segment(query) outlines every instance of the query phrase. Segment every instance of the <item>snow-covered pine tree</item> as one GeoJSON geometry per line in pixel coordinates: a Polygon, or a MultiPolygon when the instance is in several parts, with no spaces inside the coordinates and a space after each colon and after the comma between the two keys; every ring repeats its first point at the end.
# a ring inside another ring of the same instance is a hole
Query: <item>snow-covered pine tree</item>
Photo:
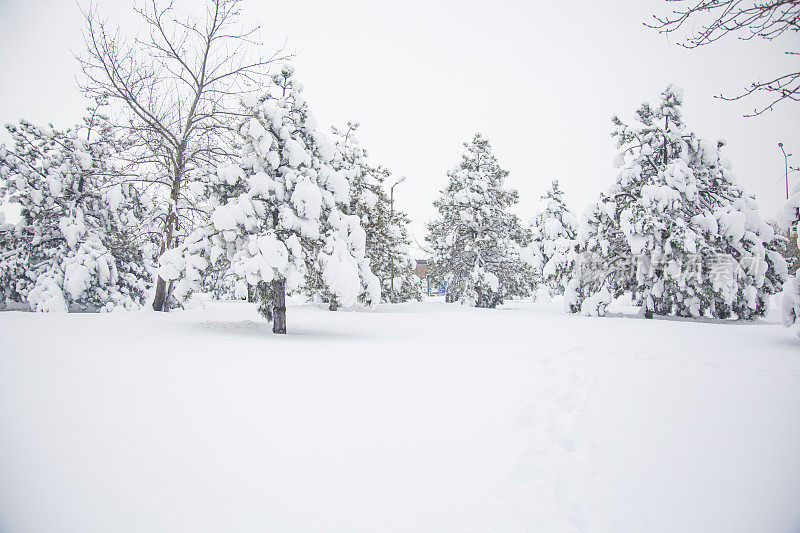
{"type": "Polygon", "coordinates": [[[121,178],[112,166],[118,145],[108,126],[99,101],[79,127],[65,131],[55,130],[52,126],[38,127],[26,121],[6,126],[13,142],[11,149],[0,148],[0,199],[19,205],[21,217],[17,224],[0,224],[0,303],[28,304],[32,310],[44,312],[131,309],[142,305],[150,277],[142,249],[143,238],[138,233],[145,211],[138,192],[121,178]]]}
{"type": "MultiPolygon", "coordinates": [[[[800,269],[792,275],[788,275],[783,287],[780,303],[781,318],[784,325],[789,328],[800,321],[800,269]]],[[[777,221],[783,228],[788,229],[789,238],[800,247],[800,179],[797,179],[791,188],[789,198],[783,205],[778,214],[777,221]]]]}
{"type": "Polygon", "coordinates": [[[550,295],[563,294],[565,285],[570,279],[576,256],[575,247],[575,240],[577,233],[577,220],[573,213],[567,207],[563,199],[563,192],[559,186],[558,180],[553,180],[550,189],[541,197],[545,204],[545,208],[531,220],[531,231],[532,235],[531,250],[534,260],[533,265],[537,273],[537,277],[547,288],[550,295]]]}
{"type": "Polygon", "coordinates": [[[223,166],[205,178],[211,213],[209,225],[191,235],[182,246],[161,256],[159,272],[164,279],[177,280],[174,293],[181,298],[200,288],[203,271],[211,265],[223,265],[237,281],[237,295],[246,297],[251,287],[257,287],[261,300],[260,310],[268,320],[272,320],[274,333],[286,333],[285,293],[301,288],[305,279],[319,279],[342,306],[352,305],[361,294],[366,294],[368,302],[377,302],[380,297],[379,281],[370,271],[365,252],[366,235],[357,216],[345,214],[343,210],[350,202],[349,183],[330,166],[337,152],[334,143],[320,131],[302,95],[302,86],[293,78],[293,67],[286,65],[273,78],[269,90],[259,98],[244,98],[242,102],[245,119],[238,129],[240,150],[236,163],[223,166]]]}
{"type": "Polygon", "coordinates": [[[533,274],[529,265],[522,260],[522,248],[530,243],[530,233],[521,227],[517,216],[508,211],[518,200],[518,191],[504,187],[508,172],[500,167],[487,139],[479,133],[468,143],[464,143],[466,150],[459,165],[448,173],[449,181],[434,204],[439,216],[428,225],[428,240],[433,252],[431,274],[436,281],[447,283],[446,300],[460,302],[473,306],[494,308],[508,298],[527,295],[530,291],[533,274]]]}
{"type": "Polygon", "coordinates": [[[349,181],[351,194],[351,200],[345,211],[358,217],[366,233],[366,253],[369,259],[371,269],[381,282],[382,298],[385,301],[404,302],[412,299],[421,300],[421,289],[413,270],[415,262],[409,250],[410,240],[407,227],[410,221],[405,213],[391,205],[385,186],[393,182],[391,172],[381,166],[375,167],[369,163],[367,151],[360,145],[356,136],[359,123],[348,122],[346,129],[333,128],[333,135],[338,153],[334,165],[349,181]]]}
{"type": "MultiPolygon", "coordinates": [[[[25,302],[25,307],[29,307],[26,301],[27,287],[25,277],[27,270],[27,257],[21,232],[17,232],[17,225],[6,221],[6,214],[0,209],[0,308],[4,308],[10,303],[20,303],[25,302]],[[18,287],[17,280],[22,280],[18,287]]],[[[0,165],[0,187],[7,171],[5,165],[0,165]]],[[[7,158],[7,153],[4,146],[0,145],[0,159],[7,158]]],[[[4,199],[0,193],[0,202],[4,199]]]]}
{"type": "Polygon", "coordinates": [[[643,308],[645,316],[673,314],[690,317],[708,315],[719,318],[735,317],[745,319],[763,315],[770,295],[777,291],[787,271],[785,262],[778,250],[779,242],[771,226],[759,217],[756,200],[744,192],[734,180],[729,159],[722,152],[725,142],[703,140],[687,129],[681,114],[682,92],[671,85],[663,93],[657,107],[644,103],[636,113],[637,124],[628,126],[615,116],[613,134],[621,151],[615,165],[621,169],[614,185],[586,212],[580,236],[579,264],[566,290],[565,303],[572,312],[601,315],[610,299],[629,291],[643,308]]]}

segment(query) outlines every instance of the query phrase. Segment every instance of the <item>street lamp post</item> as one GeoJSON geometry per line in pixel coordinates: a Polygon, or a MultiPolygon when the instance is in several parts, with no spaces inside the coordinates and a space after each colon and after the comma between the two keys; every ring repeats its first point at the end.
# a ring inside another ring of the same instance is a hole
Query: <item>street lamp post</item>
{"type": "MultiPolygon", "coordinates": [[[[390,299],[391,303],[395,303],[394,284],[394,256],[390,248],[390,299]]],[[[405,181],[406,177],[401,175],[390,188],[390,213],[389,226],[391,231],[391,225],[393,218],[393,203],[394,187],[405,181]]]]}
{"type": "Polygon", "coordinates": [[[785,172],[786,194],[786,198],[788,201],[789,197],[788,172],[788,158],[793,154],[786,154],[782,142],[779,142],[778,145],[782,152],[784,156],[785,162],[785,172]]]}
{"type": "MultiPolygon", "coordinates": [[[[779,141],[778,145],[782,152],[784,156],[785,164],[785,175],[786,197],[787,201],[789,198],[788,171],[788,158],[793,154],[787,154],[784,149],[783,143],[779,141]]],[[[792,255],[792,224],[788,229],[788,240],[786,245],[787,253],[788,255],[792,255]]]]}

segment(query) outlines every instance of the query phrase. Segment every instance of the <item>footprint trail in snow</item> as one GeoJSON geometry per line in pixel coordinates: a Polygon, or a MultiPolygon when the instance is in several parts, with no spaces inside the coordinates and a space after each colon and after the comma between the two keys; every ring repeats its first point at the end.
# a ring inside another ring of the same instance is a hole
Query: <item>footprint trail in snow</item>
{"type": "Polygon", "coordinates": [[[580,365],[575,353],[566,351],[545,359],[529,358],[525,374],[530,385],[523,399],[517,422],[519,437],[519,451],[512,477],[515,490],[514,500],[524,530],[557,531],[593,531],[598,529],[598,509],[594,508],[600,486],[593,464],[595,445],[592,439],[588,409],[596,384],[590,371],[580,365]]]}

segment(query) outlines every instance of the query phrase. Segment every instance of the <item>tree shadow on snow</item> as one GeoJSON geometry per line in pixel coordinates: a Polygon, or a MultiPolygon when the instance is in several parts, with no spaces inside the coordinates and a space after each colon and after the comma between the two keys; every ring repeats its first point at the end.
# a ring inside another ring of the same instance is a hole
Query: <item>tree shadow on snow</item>
{"type": "Polygon", "coordinates": [[[236,321],[206,321],[194,322],[185,326],[191,329],[199,329],[203,332],[229,336],[243,337],[257,339],[290,340],[294,339],[335,340],[346,340],[351,341],[369,338],[361,332],[357,333],[349,331],[335,331],[335,325],[331,323],[331,329],[312,328],[306,327],[301,324],[294,327],[289,323],[287,335],[277,335],[272,332],[272,325],[266,321],[238,320],[236,321]]]}
{"type": "Polygon", "coordinates": [[[770,325],[774,323],[761,318],[743,320],[732,318],[728,319],[724,319],[709,317],[683,317],[671,315],[655,315],[649,319],[644,316],[644,312],[640,311],[636,313],[616,312],[607,312],[601,318],[624,318],[638,320],[645,320],[675,322],[733,325],[770,325]]]}
{"type": "MultiPolygon", "coordinates": [[[[789,329],[787,327],[787,332],[788,334],[784,337],[779,337],[774,339],[774,344],[781,346],[790,346],[796,348],[800,347],[800,338],[795,334],[791,334],[789,329]]],[[[800,375],[796,377],[800,378],[800,375]]]]}

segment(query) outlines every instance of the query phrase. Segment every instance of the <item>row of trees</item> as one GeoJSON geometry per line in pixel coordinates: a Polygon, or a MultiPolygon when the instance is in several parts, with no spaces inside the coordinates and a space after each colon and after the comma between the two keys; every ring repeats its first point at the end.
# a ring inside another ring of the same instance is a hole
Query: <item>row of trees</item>
{"type": "Polygon", "coordinates": [[[178,15],[172,2],[164,6],[152,0],[136,9],[148,32],[127,40],[91,10],[86,15],[86,50],[81,57],[83,91],[96,102],[82,124],[65,132],[24,122],[7,127],[14,144],[0,149],[0,200],[20,206],[20,221],[0,220],[0,303],[39,311],[102,310],[139,307],[149,300],[155,310],[166,310],[196,291],[211,291],[218,296],[257,299],[264,315],[274,321],[275,332],[285,332],[285,292],[301,292],[334,308],[359,301],[369,305],[389,296],[397,301],[421,296],[412,278],[405,214],[392,208],[384,185],[393,178],[387,169],[371,164],[355,136],[357,123],[324,134],[318,127],[289,65],[270,75],[281,53],[263,59],[254,31],[240,25],[240,0],[208,0],[204,17],[178,15]],[[395,291],[390,295],[390,265],[396,266],[395,291]]]}
{"type": "Polygon", "coordinates": [[[272,78],[271,89],[259,97],[243,97],[232,144],[237,152],[231,162],[197,175],[190,189],[195,229],[178,245],[165,251],[159,227],[165,213],[131,165],[124,165],[130,141],[116,133],[103,112],[104,102],[98,102],[80,127],[65,132],[24,122],[7,128],[15,144],[0,151],[0,195],[21,208],[21,219],[16,223],[0,222],[0,303],[21,304],[38,311],[131,309],[144,304],[153,275],[165,282],[165,299],[181,302],[194,291],[213,291],[218,297],[259,298],[264,316],[278,318],[276,329],[285,329],[285,291],[300,291],[335,308],[359,301],[367,305],[392,296],[396,302],[420,297],[419,285],[413,279],[406,214],[391,207],[384,185],[392,176],[385,168],[372,166],[355,136],[358,125],[350,122],[345,131],[334,128],[329,136],[318,130],[290,66],[285,66],[272,78]],[[396,266],[394,294],[389,291],[391,264],[396,266]]]}
{"type": "MultiPolygon", "coordinates": [[[[398,275],[391,299],[403,300],[420,296],[411,274],[405,214],[392,210],[384,185],[392,179],[387,169],[372,165],[355,138],[357,123],[325,133],[319,130],[290,67],[270,75],[270,65],[285,58],[280,51],[263,58],[255,29],[240,25],[240,0],[208,0],[204,15],[180,17],[174,5],[148,0],[135,10],[147,31],[128,39],[92,11],[86,12],[86,49],[80,58],[83,91],[95,102],[82,124],[65,132],[24,122],[8,127],[13,145],[0,149],[0,198],[20,205],[21,221],[13,224],[0,219],[0,300],[42,311],[133,308],[150,298],[155,310],[165,310],[196,290],[260,301],[260,309],[278,332],[284,332],[286,291],[302,291],[333,309],[356,302],[373,303],[386,296],[393,265],[398,275]]],[[[721,142],[707,142],[690,133],[681,119],[681,93],[670,86],[657,106],[642,105],[633,126],[614,118],[620,172],[615,184],[588,210],[580,225],[567,209],[556,181],[545,196],[546,206],[527,229],[509,210],[518,200],[485,139],[477,134],[435,205],[440,216],[430,224],[428,240],[434,252],[433,278],[448,283],[447,299],[492,308],[507,298],[528,295],[539,285],[564,294],[570,311],[601,314],[611,297],[630,291],[647,313],[750,318],[764,313],[767,296],[776,292],[788,269],[779,254],[780,240],[758,214],[756,202],[735,184],[721,142]]],[[[686,16],[660,21],[662,31],[682,25],[686,16]]],[[[790,16],[798,4],[792,1],[782,15],[790,16]]]]}
{"type": "Polygon", "coordinates": [[[587,209],[580,224],[566,206],[557,180],[543,197],[545,207],[525,229],[508,209],[517,201],[517,192],[503,186],[508,173],[499,167],[486,139],[478,134],[468,145],[460,165],[449,174],[449,183],[434,204],[439,215],[429,226],[429,240],[433,253],[433,276],[447,286],[446,300],[493,308],[506,298],[531,294],[540,283],[552,294],[563,293],[568,311],[601,315],[612,299],[629,292],[647,317],[665,315],[751,318],[765,314],[768,297],[779,292],[789,270],[783,255],[786,242],[759,214],[756,201],[735,182],[724,148],[726,142],[703,140],[688,129],[681,116],[682,92],[669,85],[656,105],[644,104],[637,110],[635,123],[627,124],[615,116],[613,136],[620,151],[615,163],[619,170],[616,182],[587,209]]]}
{"type": "MultiPolygon", "coordinates": [[[[764,314],[768,296],[777,292],[789,272],[781,251],[792,261],[783,238],[759,217],[756,201],[733,182],[728,158],[720,153],[725,141],[706,142],[687,130],[680,116],[681,93],[673,88],[667,88],[657,109],[644,104],[637,114],[637,124],[629,128],[615,117],[615,135],[622,151],[617,162],[621,170],[614,186],[587,211],[579,227],[564,203],[556,182],[543,198],[547,206],[532,222],[529,236],[513,240],[509,256],[527,257],[535,279],[527,285],[543,284],[550,292],[564,292],[569,311],[601,315],[611,298],[629,291],[642,306],[646,315],[661,314],[731,316],[745,318],[764,314]],[[532,239],[527,254],[522,243],[527,238],[532,239]]],[[[732,35],[740,39],[792,43],[784,37],[800,31],[797,21],[800,10],[799,0],[768,0],[760,2],[732,0],[667,0],[673,9],[668,15],[656,15],[644,25],[670,35],[687,28],[687,35],[679,37],[678,44],[688,49],[706,47],[732,35]]],[[[513,294],[513,280],[507,288],[495,284],[499,271],[485,272],[483,254],[472,247],[458,244],[458,222],[447,212],[453,188],[459,188],[452,178],[436,205],[440,217],[429,226],[434,258],[439,263],[433,270],[441,282],[458,280],[447,298],[477,303],[473,280],[486,279],[493,294],[513,294]]],[[[761,77],[738,95],[719,98],[737,100],[761,93],[769,98],[746,116],[758,116],[783,102],[800,100],[800,73],[791,71],[778,75],[761,77]]],[[[782,311],[787,326],[800,320],[800,276],[785,281],[782,311]]],[[[799,219],[800,181],[778,219],[780,225],[794,228],[799,219]]],[[[461,227],[482,235],[486,231],[468,215],[461,227]]],[[[797,55],[798,51],[786,50],[785,55],[797,55]]]]}

